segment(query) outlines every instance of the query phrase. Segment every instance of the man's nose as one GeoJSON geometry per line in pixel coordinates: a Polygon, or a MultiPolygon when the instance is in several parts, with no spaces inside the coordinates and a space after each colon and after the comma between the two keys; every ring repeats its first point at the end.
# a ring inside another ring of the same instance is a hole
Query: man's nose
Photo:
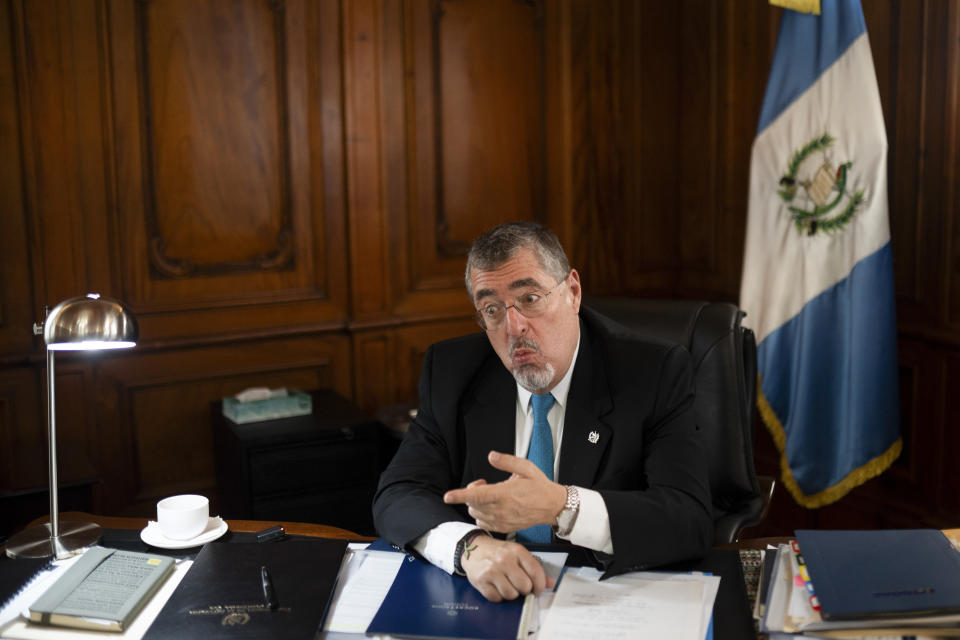
{"type": "Polygon", "coordinates": [[[527,320],[525,316],[519,312],[515,306],[511,306],[506,309],[506,324],[508,335],[522,335],[525,331],[527,327],[527,320]]]}

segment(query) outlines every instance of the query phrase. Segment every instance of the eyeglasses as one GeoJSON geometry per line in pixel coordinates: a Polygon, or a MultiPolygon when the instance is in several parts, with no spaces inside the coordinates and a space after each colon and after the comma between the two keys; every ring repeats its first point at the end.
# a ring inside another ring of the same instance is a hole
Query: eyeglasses
{"type": "Polygon", "coordinates": [[[504,324],[509,309],[514,308],[526,318],[533,318],[541,315],[547,311],[547,297],[568,279],[564,278],[548,291],[530,291],[520,294],[512,305],[506,305],[502,302],[489,303],[477,310],[475,316],[477,322],[485,331],[493,331],[498,329],[504,324]]]}

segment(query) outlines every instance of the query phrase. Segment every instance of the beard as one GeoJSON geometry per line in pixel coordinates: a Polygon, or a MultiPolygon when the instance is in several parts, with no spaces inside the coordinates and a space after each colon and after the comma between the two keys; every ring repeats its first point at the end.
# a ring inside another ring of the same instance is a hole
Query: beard
{"type": "MultiPolygon", "coordinates": [[[[518,367],[512,367],[511,372],[517,383],[525,389],[533,393],[542,392],[547,390],[555,375],[555,369],[551,363],[540,364],[525,364],[518,367]]],[[[526,348],[534,350],[538,353],[542,353],[537,343],[530,338],[519,337],[510,344],[510,356],[518,348],[526,348]]]]}

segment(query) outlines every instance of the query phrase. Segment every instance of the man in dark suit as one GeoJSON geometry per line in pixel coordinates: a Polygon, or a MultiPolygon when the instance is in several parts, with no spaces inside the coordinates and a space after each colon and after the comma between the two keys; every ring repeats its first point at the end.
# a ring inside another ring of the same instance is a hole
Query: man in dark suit
{"type": "Polygon", "coordinates": [[[490,600],[510,599],[551,586],[539,564],[519,541],[547,542],[559,539],[593,550],[609,574],[632,571],[704,555],[713,537],[707,467],[692,410],[693,392],[689,354],[681,346],[643,339],[581,304],[581,283],[554,234],[536,223],[509,223],[483,234],[474,244],[467,259],[466,284],[484,333],[436,343],[426,353],[419,388],[420,408],[392,462],[382,476],[373,506],[376,529],[388,540],[452,572],[462,573],[490,600]]]}

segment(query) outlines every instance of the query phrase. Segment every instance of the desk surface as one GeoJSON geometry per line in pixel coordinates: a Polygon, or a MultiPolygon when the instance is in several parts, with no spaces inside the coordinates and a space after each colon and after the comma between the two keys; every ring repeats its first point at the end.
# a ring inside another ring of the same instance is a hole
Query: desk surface
{"type": "MultiPolygon", "coordinates": [[[[256,532],[279,523],[289,534],[355,540],[374,540],[374,538],[362,536],[342,528],[310,523],[243,520],[227,520],[230,530],[242,532],[256,532]]],[[[140,530],[146,527],[149,519],[141,517],[121,517],[94,515],[82,512],[62,512],[60,516],[62,520],[76,520],[96,523],[104,528],[140,530]]],[[[769,546],[790,542],[791,536],[746,539],[717,547],[719,549],[765,549],[769,546]]],[[[944,534],[960,550],[960,528],[942,530],[944,534]]],[[[49,521],[49,517],[45,516],[30,523],[30,526],[49,521]]]]}
{"type": "MultiPolygon", "coordinates": [[[[734,550],[763,549],[768,545],[788,542],[791,537],[771,537],[745,540],[715,548],[698,569],[732,577],[735,573],[739,589],[731,582],[721,583],[721,589],[714,609],[715,635],[718,639],[755,637],[752,627],[752,619],[749,614],[749,606],[743,586],[743,577],[734,550]]],[[[289,534],[307,536],[358,540],[374,540],[340,528],[310,523],[240,520],[228,520],[229,530],[240,533],[252,533],[277,524],[282,525],[289,534]]],[[[116,530],[137,531],[147,527],[148,518],[103,516],[79,512],[63,512],[60,520],[68,520],[93,522],[108,530],[114,530],[114,536],[132,536],[131,540],[139,541],[134,533],[126,534],[116,530]]],[[[943,532],[960,549],[960,529],[950,529],[943,532]]],[[[49,520],[45,517],[32,522],[31,526],[49,520]]]]}
{"type": "MultiPolygon", "coordinates": [[[[714,637],[718,640],[741,640],[756,638],[745,589],[738,551],[732,550],[715,549],[701,561],[688,567],[681,567],[676,570],[694,570],[705,571],[728,578],[722,581],[714,606],[714,637]]],[[[137,533],[149,523],[147,518],[103,516],[79,512],[65,512],[61,514],[61,521],[71,520],[97,523],[104,528],[105,543],[109,546],[138,550],[144,544],[137,533]]],[[[224,536],[225,543],[242,542],[251,537],[252,533],[280,523],[289,534],[358,540],[372,540],[340,528],[315,524],[291,522],[229,520],[228,524],[233,535],[224,536]]],[[[13,569],[19,569],[18,561],[4,562],[7,558],[0,558],[0,569],[5,565],[10,575],[0,575],[4,582],[21,584],[13,574],[13,569]]],[[[30,524],[44,523],[48,518],[41,518],[30,524]]],[[[185,550],[188,554],[195,554],[197,549],[185,550]]],[[[175,555],[179,552],[168,552],[175,555]]]]}
{"type": "MultiPolygon", "coordinates": [[[[362,541],[373,541],[373,537],[361,536],[348,530],[336,527],[311,523],[245,520],[231,520],[226,521],[231,531],[244,532],[256,532],[278,524],[284,527],[288,534],[362,541]]],[[[121,517],[94,515],[82,512],[61,512],[60,521],[76,521],[96,523],[105,529],[116,529],[143,530],[147,525],[150,519],[141,517],[121,517]]],[[[32,526],[49,521],[49,516],[44,516],[33,521],[27,526],[32,526]]]]}

